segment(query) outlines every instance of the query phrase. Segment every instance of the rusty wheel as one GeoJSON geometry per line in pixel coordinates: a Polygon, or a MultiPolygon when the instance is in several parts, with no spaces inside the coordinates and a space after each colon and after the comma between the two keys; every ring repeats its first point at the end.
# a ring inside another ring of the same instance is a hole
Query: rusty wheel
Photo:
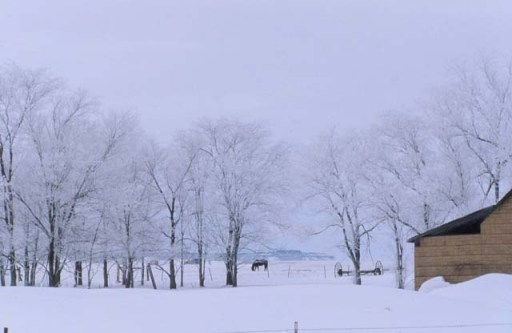
{"type": "Polygon", "coordinates": [[[342,266],[340,262],[337,262],[334,267],[334,276],[337,277],[341,277],[343,274],[342,266]]]}
{"type": "Polygon", "coordinates": [[[381,261],[377,261],[375,266],[374,275],[383,275],[384,273],[384,269],[382,264],[381,261]]]}

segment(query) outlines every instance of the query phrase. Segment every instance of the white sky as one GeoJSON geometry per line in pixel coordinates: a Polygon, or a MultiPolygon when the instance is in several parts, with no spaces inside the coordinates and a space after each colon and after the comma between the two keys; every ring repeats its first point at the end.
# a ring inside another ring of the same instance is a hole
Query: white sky
{"type": "Polygon", "coordinates": [[[266,121],[282,138],[303,142],[335,124],[341,128],[357,128],[363,126],[385,110],[408,104],[426,95],[431,87],[442,80],[450,64],[461,59],[473,59],[483,55],[512,56],[512,1],[473,0],[386,0],[212,0],[196,1],[49,0],[39,1],[0,0],[0,63],[13,61],[25,67],[44,67],[76,87],[82,87],[99,96],[106,107],[117,109],[132,109],[140,113],[143,127],[163,141],[177,129],[186,128],[195,119],[205,116],[230,115],[266,121]]]}
{"type": "Polygon", "coordinates": [[[138,112],[144,128],[161,141],[166,141],[178,129],[186,128],[199,117],[225,115],[266,121],[280,138],[301,143],[306,143],[320,132],[335,125],[343,129],[361,128],[376,119],[383,111],[409,104],[427,95],[432,87],[442,82],[451,64],[484,56],[512,57],[512,1],[474,0],[236,0],[129,1],[122,0],[0,0],[0,63],[13,61],[24,67],[48,68],[52,74],[64,78],[72,87],[82,87],[99,97],[106,107],[114,109],[131,109],[138,112]]]}

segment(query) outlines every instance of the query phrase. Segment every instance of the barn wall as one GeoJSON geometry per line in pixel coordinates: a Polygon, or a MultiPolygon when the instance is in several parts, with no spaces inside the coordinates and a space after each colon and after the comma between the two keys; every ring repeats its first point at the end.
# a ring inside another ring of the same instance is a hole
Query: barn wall
{"type": "Polygon", "coordinates": [[[499,273],[505,273],[512,274],[512,198],[511,198],[498,207],[481,225],[482,247],[482,258],[485,262],[484,273],[492,272],[499,273]]]}
{"type": "Polygon", "coordinates": [[[415,287],[417,290],[422,283],[431,278],[438,276],[443,276],[445,280],[451,283],[455,283],[467,280],[477,276],[481,274],[484,261],[482,256],[480,235],[454,235],[452,236],[446,236],[426,237],[420,240],[420,246],[415,246],[415,287]]]}
{"type": "Polygon", "coordinates": [[[481,235],[457,235],[426,237],[420,240],[420,246],[415,246],[415,289],[419,288],[424,281],[436,276],[443,276],[449,283],[456,283],[468,280],[487,273],[507,273],[512,274],[512,199],[509,199],[494,211],[481,225],[481,235]]]}

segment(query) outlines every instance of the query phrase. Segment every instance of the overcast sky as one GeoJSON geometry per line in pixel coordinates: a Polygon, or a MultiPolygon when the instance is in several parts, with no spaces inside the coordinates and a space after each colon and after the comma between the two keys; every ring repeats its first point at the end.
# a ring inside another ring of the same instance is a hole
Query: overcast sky
{"type": "Polygon", "coordinates": [[[200,117],[225,115],[266,121],[278,137],[305,144],[320,132],[335,125],[342,129],[364,128],[386,110],[411,104],[428,94],[430,89],[443,81],[450,66],[454,63],[473,60],[483,56],[512,57],[512,1],[432,0],[352,0],[188,0],[178,1],[76,0],[40,1],[0,0],[0,63],[13,61],[24,67],[48,68],[52,74],[64,78],[72,87],[82,87],[99,97],[107,108],[136,110],[144,128],[162,141],[167,141],[176,130],[185,128],[200,117]]]}
{"type": "Polygon", "coordinates": [[[428,94],[430,88],[442,81],[451,63],[487,55],[512,55],[512,1],[468,0],[434,1],[288,0],[210,0],[162,1],[82,0],[36,1],[0,0],[0,62],[14,61],[24,67],[44,67],[76,87],[82,87],[99,97],[105,106],[115,109],[132,109],[139,113],[144,128],[164,140],[177,129],[184,128],[199,117],[225,115],[264,120],[283,138],[303,142],[334,124],[341,128],[361,128],[385,110],[409,104],[428,94]]]}

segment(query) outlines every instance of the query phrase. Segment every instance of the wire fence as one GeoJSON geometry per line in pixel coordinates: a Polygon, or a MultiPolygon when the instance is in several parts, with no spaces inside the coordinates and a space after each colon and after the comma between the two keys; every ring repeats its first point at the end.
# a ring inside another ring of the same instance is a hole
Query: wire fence
{"type": "MultiPolygon", "coordinates": [[[[389,326],[375,327],[377,326],[369,327],[349,327],[327,328],[303,328],[299,329],[298,322],[294,322],[294,328],[286,329],[277,329],[255,330],[222,331],[216,333],[271,333],[292,332],[296,333],[301,332],[315,332],[319,333],[324,332],[370,331],[403,330],[421,330],[454,329],[481,328],[502,327],[512,327],[512,323],[490,323],[468,324],[438,325],[412,326],[389,326]]],[[[8,328],[4,326],[3,333],[8,333],[8,328]]]]}
{"type": "Polygon", "coordinates": [[[398,326],[385,326],[379,327],[375,326],[371,327],[354,327],[322,328],[298,328],[298,324],[296,323],[294,328],[286,329],[277,329],[255,330],[222,331],[216,333],[268,333],[291,332],[297,333],[300,332],[331,332],[372,331],[389,331],[412,330],[429,330],[452,329],[484,328],[499,327],[512,327],[512,323],[489,323],[467,324],[438,325],[398,326]]]}

